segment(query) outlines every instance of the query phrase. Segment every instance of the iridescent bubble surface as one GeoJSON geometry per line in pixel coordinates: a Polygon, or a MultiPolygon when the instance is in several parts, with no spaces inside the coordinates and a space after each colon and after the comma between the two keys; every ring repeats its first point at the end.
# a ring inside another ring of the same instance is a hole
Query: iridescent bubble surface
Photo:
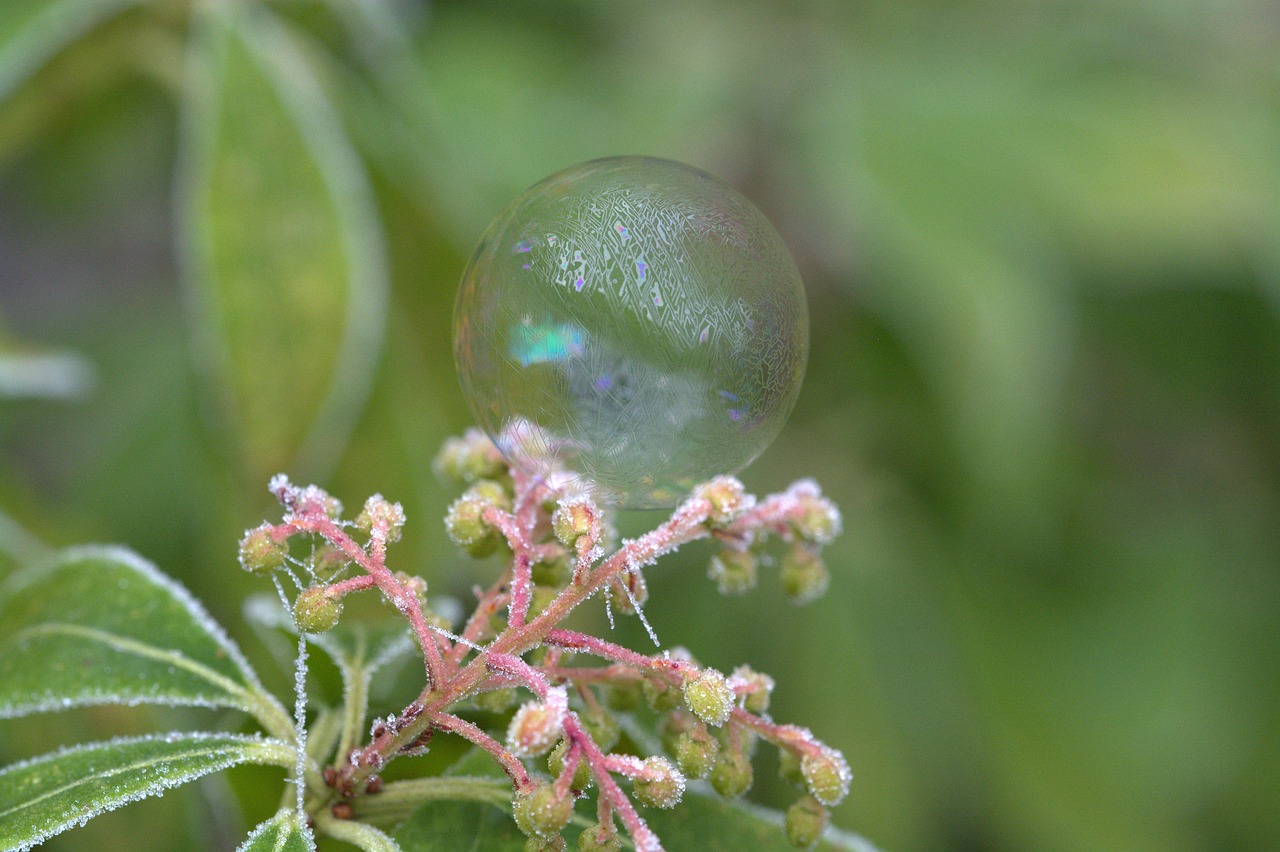
{"type": "Polygon", "coordinates": [[[455,355],[463,392],[480,424],[515,466],[565,481],[564,470],[588,477],[598,500],[630,509],[674,506],[695,485],[716,474],[737,472],[760,454],[781,429],[798,395],[807,358],[808,318],[804,290],[794,263],[779,234],[750,202],[729,185],[693,167],[653,158],[621,157],[588,162],[551,176],[517,197],[488,228],[465,273],[455,310],[455,355]]]}

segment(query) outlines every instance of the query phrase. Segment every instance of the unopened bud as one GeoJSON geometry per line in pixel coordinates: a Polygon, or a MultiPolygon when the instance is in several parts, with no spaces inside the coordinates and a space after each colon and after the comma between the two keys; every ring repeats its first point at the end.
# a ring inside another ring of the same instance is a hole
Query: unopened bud
{"type": "Polygon", "coordinates": [[[743,697],[743,705],[745,710],[758,715],[764,714],[768,709],[772,692],[775,687],[775,680],[768,675],[754,670],[748,666],[744,665],[735,669],[731,676],[731,682],[737,681],[748,687],[743,697]]]}
{"type": "Polygon", "coordinates": [[[405,514],[401,504],[389,502],[379,494],[375,494],[367,500],[361,512],[355,519],[355,526],[363,532],[371,534],[377,529],[385,530],[384,542],[393,543],[399,540],[405,520],[405,514]]]}
{"type": "Polygon", "coordinates": [[[330,630],[337,624],[343,609],[341,597],[330,593],[329,588],[316,586],[302,591],[296,601],[294,611],[295,622],[299,630],[306,633],[320,633],[330,630]]]}
{"type": "Polygon", "coordinates": [[[682,691],[668,684],[666,680],[654,677],[649,677],[642,682],[642,691],[646,700],[655,711],[662,712],[672,710],[681,705],[682,691]]]}
{"type": "Polygon", "coordinates": [[[517,793],[513,801],[513,816],[518,827],[527,835],[547,839],[555,836],[568,824],[573,812],[573,800],[571,795],[562,796],[557,793],[554,785],[543,782],[536,782],[532,789],[524,793],[517,793]]]}
{"type": "Polygon", "coordinates": [[[567,844],[563,836],[557,834],[549,838],[530,837],[526,840],[523,848],[523,852],[564,852],[567,848],[567,844]]]}
{"type": "Polygon", "coordinates": [[[708,500],[712,506],[707,522],[710,527],[721,527],[731,523],[737,515],[754,505],[754,497],[746,493],[743,484],[733,476],[719,476],[697,487],[693,492],[694,497],[708,500]]]}
{"type": "Polygon", "coordinates": [[[622,848],[622,843],[615,826],[611,824],[606,825],[598,823],[584,830],[578,840],[578,852],[619,852],[622,848]]]}
{"type": "Polygon", "coordinates": [[[282,566],[288,551],[288,540],[277,541],[272,534],[273,528],[271,524],[265,523],[258,527],[247,531],[239,546],[239,559],[241,566],[248,572],[267,574],[282,566]]]}
{"type": "Polygon", "coordinates": [[[705,722],[714,726],[723,725],[729,718],[733,705],[734,693],[725,676],[716,670],[708,668],[684,683],[683,690],[685,700],[691,711],[705,722]]]}
{"type": "Polygon", "coordinates": [[[547,701],[532,701],[523,705],[516,711],[509,724],[507,734],[508,747],[516,756],[525,757],[540,755],[548,751],[563,735],[563,726],[567,710],[567,696],[561,686],[549,691],[547,701]]]}
{"type": "Polygon", "coordinates": [[[792,518],[792,525],[797,536],[807,542],[822,545],[830,543],[841,532],[841,515],[834,503],[820,494],[815,485],[797,492],[797,506],[792,518]]]}
{"type": "Polygon", "coordinates": [[[486,508],[492,504],[479,498],[464,496],[456,501],[450,506],[445,519],[447,533],[452,541],[472,556],[479,558],[493,553],[498,543],[498,533],[483,517],[486,508]]]}
{"type": "Polygon", "coordinates": [[[441,478],[468,484],[480,478],[491,478],[501,475],[504,469],[503,457],[490,439],[477,429],[470,429],[461,437],[450,438],[445,443],[433,463],[434,470],[441,478]]]}
{"type": "MultiPolygon", "coordinates": [[[[568,739],[562,739],[549,753],[547,762],[549,771],[553,778],[558,778],[563,774],[565,767],[565,760],[569,747],[568,739]]],[[[576,764],[573,777],[570,783],[571,788],[578,791],[586,790],[591,784],[591,776],[589,764],[580,757],[576,764]]]]}
{"type": "Polygon", "coordinates": [[[720,750],[719,742],[703,727],[699,726],[680,734],[676,741],[674,750],[678,766],[688,777],[703,778],[711,771],[720,750]]]}
{"type": "Polygon", "coordinates": [[[792,603],[799,605],[809,603],[821,597],[825,592],[829,584],[829,573],[821,558],[807,546],[795,545],[783,556],[780,575],[784,592],[792,603]]]}
{"type": "Polygon", "coordinates": [[[809,849],[816,845],[827,825],[829,817],[826,808],[811,795],[807,795],[794,802],[788,809],[785,816],[785,829],[788,840],[795,846],[804,849],[809,849]]]}
{"type": "Polygon", "coordinates": [[[721,751],[709,775],[711,786],[719,793],[727,798],[735,798],[744,794],[751,787],[753,780],[753,768],[746,755],[739,751],[731,749],[721,751]]]}
{"type": "Polygon", "coordinates": [[[562,501],[552,516],[552,526],[556,539],[567,548],[574,549],[579,539],[585,537],[592,543],[598,542],[602,533],[600,511],[587,497],[579,496],[562,501]]]}
{"type": "Polygon", "coordinates": [[[852,778],[852,774],[846,761],[841,752],[823,745],[818,752],[804,754],[801,758],[801,770],[806,786],[811,794],[821,803],[828,806],[836,806],[847,796],[852,778]]]}
{"type": "Polygon", "coordinates": [[[647,805],[664,809],[670,809],[678,803],[683,795],[685,787],[685,778],[667,758],[654,756],[646,759],[642,771],[633,779],[633,792],[638,800],[647,805]]]}
{"type": "Polygon", "coordinates": [[[756,586],[758,559],[751,551],[740,551],[727,549],[712,557],[708,570],[708,577],[715,582],[720,593],[726,595],[744,594],[756,586]]]}
{"type": "Polygon", "coordinates": [[[343,571],[350,563],[350,559],[341,549],[326,543],[316,548],[311,558],[311,568],[317,577],[326,581],[330,581],[343,571]]]}

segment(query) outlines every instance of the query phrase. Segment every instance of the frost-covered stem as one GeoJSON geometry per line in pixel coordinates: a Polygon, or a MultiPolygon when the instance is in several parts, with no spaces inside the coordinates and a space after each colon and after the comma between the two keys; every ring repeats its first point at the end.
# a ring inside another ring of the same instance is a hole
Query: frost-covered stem
{"type": "Polygon", "coordinates": [[[564,757],[562,772],[555,782],[555,789],[558,797],[563,798],[569,795],[573,779],[582,756],[582,747],[580,743],[572,740],[564,757]]]}
{"type": "Polygon", "coordinates": [[[519,628],[525,624],[532,596],[532,565],[534,560],[531,547],[532,527],[536,517],[526,517],[528,512],[522,512],[518,515],[505,512],[494,506],[488,506],[484,513],[484,519],[502,533],[513,553],[511,585],[511,594],[509,605],[508,624],[513,628],[519,628]]]}
{"type": "Polygon", "coordinates": [[[427,690],[441,683],[443,661],[433,632],[428,625],[416,595],[399,582],[385,564],[385,527],[380,534],[371,536],[371,553],[367,552],[328,517],[315,512],[293,515],[286,519],[286,524],[300,531],[316,533],[338,548],[370,576],[381,591],[408,619],[422,649],[427,676],[427,690]]]}
{"type": "Polygon", "coordinates": [[[518,790],[523,791],[529,788],[530,779],[522,763],[501,744],[475,725],[454,715],[446,713],[435,713],[430,716],[431,723],[438,729],[461,736],[490,754],[512,780],[518,790]]]}
{"type": "Polygon", "coordinates": [[[507,584],[507,576],[505,572],[483,593],[478,593],[478,604],[466,624],[461,635],[465,642],[456,644],[448,653],[447,659],[456,669],[472,645],[477,645],[488,628],[490,620],[504,604],[506,597],[504,590],[507,584]]]}
{"type": "Polygon", "coordinates": [[[663,848],[658,838],[648,827],[633,806],[628,798],[610,774],[608,757],[603,754],[583,728],[573,713],[565,719],[565,732],[580,748],[599,786],[601,799],[606,800],[622,822],[640,852],[661,852],[663,848]]]}
{"type": "Polygon", "coordinates": [[[574,631],[556,629],[548,632],[545,642],[575,651],[584,651],[598,657],[645,670],[653,668],[653,659],[611,642],[586,634],[574,631]]]}
{"type": "Polygon", "coordinates": [[[376,587],[376,581],[370,574],[362,574],[331,584],[326,587],[330,593],[340,596],[376,587]]]}
{"type": "Polygon", "coordinates": [[[611,684],[626,681],[635,681],[642,677],[634,667],[620,664],[600,667],[579,667],[543,666],[544,673],[555,680],[571,682],[581,686],[591,683],[600,683],[611,684]]]}
{"type": "Polygon", "coordinates": [[[779,747],[784,747],[799,754],[814,756],[822,754],[825,750],[823,744],[815,738],[808,729],[789,724],[778,724],[751,713],[743,708],[735,706],[731,712],[733,720],[754,731],[764,739],[779,747]]]}
{"type": "Polygon", "coordinates": [[[498,653],[487,653],[485,657],[487,665],[496,672],[508,675],[517,679],[535,693],[539,699],[546,700],[548,690],[550,685],[542,672],[515,656],[498,653]]]}

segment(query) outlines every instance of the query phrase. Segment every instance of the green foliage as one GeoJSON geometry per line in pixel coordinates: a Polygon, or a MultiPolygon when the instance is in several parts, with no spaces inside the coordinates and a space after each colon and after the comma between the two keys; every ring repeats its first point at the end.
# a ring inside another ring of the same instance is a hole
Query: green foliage
{"type": "Polygon", "coordinates": [[[25,849],[96,815],[239,763],[290,763],[293,751],[283,744],[251,737],[217,734],[172,734],[159,737],[124,739],[73,747],[0,770],[0,842],[8,849],[25,849]]]}
{"type": "Polygon", "coordinates": [[[118,548],[80,548],[66,552],[50,564],[39,564],[9,579],[0,594],[0,716],[16,716],[35,712],[106,703],[230,706],[256,714],[277,735],[290,736],[288,721],[279,705],[266,695],[239,650],[188,593],[135,554],[118,548]]]}
{"type": "Polygon", "coordinates": [[[256,827],[245,841],[237,848],[237,852],[315,852],[316,846],[310,829],[300,823],[295,810],[282,809],[275,816],[256,827]]]}

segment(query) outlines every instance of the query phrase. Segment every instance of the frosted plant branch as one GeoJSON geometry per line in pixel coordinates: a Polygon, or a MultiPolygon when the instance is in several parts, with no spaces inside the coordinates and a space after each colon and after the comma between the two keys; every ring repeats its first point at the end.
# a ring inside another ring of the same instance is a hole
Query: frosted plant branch
{"type": "Polygon", "coordinates": [[[757,556],[771,539],[782,541],[782,592],[795,603],[813,599],[828,583],[819,550],[839,532],[840,514],[810,480],[757,501],[732,477],[719,477],[697,487],[658,528],[610,548],[610,517],[584,494],[556,494],[549,479],[510,470],[483,435],[471,433],[447,444],[436,464],[439,471],[470,486],[449,508],[445,525],[455,544],[479,558],[504,548],[508,555],[490,586],[475,588],[475,608],[458,629],[431,611],[424,581],[390,569],[387,548],[398,539],[405,519],[400,506],[375,495],[353,521],[343,521],[339,502],[315,486],[298,487],[277,476],[270,485],[285,510],[283,521],[249,530],[241,544],[241,563],[265,574],[287,569],[291,539],[313,549],[307,569],[314,585],[299,592],[293,615],[302,633],[323,632],[339,622],[345,596],[375,591],[395,606],[420,647],[426,677],[422,691],[404,710],[372,725],[368,741],[349,750],[323,771],[324,787],[300,806],[309,813],[327,812],[325,818],[350,819],[384,790],[379,772],[399,757],[423,753],[436,733],[462,737],[490,756],[511,781],[515,822],[530,836],[551,843],[570,818],[573,799],[595,783],[600,823],[591,829],[599,842],[612,843],[616,818],[639,850],[663,848],[635,806],[675,807],[689,778],[707,777],[716,790],[733,798],[750,786],[752,743],[768,741],[797,766],[796,776],[808,793],[797,802],[797,830],[788,815],[787,834],[802,841],[826,824],[826,808],[845,798],[851,777],[843,757],[803,728],[775,723],[766,715],[774,680],[743,665],[728,675],[701,665],[684,649],[646,655],[603,638],[562,626],[569,614],[593,597],[639,618],[648,591],[643,572],[664,555],[692,541],[711,538],[722,546],[708,573],[724,593],[739,593],[756,585],[757,556]],[[612,752],[621,725],[614,709],[641,694],[650,703],[673,758],[612,752]],[[500,730],[503,717],[484,716],[509,709],[519,689],[531,694],[500,730]],[[550,784],[540,777],[533,762],[549,752],[550,784]],[[316,540],[333,563],[314,569],[316,540]],[[602,665],[586,665],[577,658],[597,658],[602,665]],[[616,778],[629,779],[630,795],[616,778]]]}

